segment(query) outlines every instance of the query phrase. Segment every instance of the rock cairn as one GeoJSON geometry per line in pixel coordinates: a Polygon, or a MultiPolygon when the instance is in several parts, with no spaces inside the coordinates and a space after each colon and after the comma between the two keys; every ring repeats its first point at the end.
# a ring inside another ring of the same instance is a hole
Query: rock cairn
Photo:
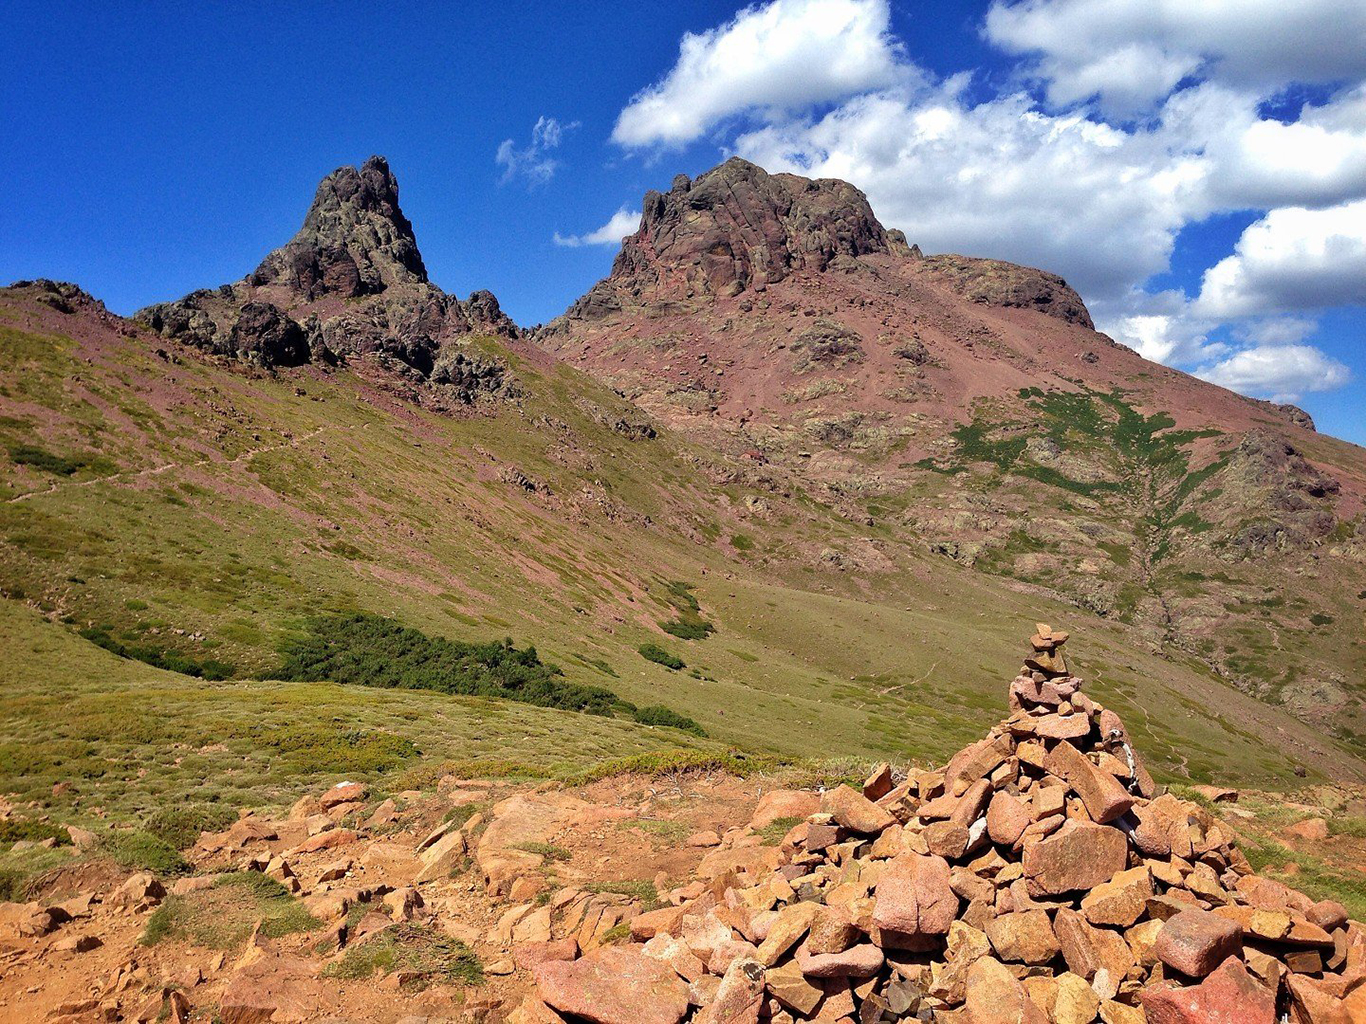
{"type": "Polygon", "coordinates": [[[1062,652],[1068,635],[1039,623],[1021,672],[1010,685],[1011,716],[936,771],[914,770],[901,779],[884,765],[858,791],[845,785],[824,794],[822,809],[788,831],[773,862],[737,867],[669,894],[673,904],[631,919],[632,944],[594,949],[581,958],[537,965],[535,990],[510,1018],[516,1024],[587,1020],[605,1024],[796,1024],[875,1024],[921,1020],[978,1024],[1195,1024],[1199,1022],[1342,1024],[1366,1019],[1366,934],[1338,902],[1319,902],[1254,872],[1226,828],[1201,806],[1159,791],[1136,753],[1120,717],[1083,693],[1062,652]]]}

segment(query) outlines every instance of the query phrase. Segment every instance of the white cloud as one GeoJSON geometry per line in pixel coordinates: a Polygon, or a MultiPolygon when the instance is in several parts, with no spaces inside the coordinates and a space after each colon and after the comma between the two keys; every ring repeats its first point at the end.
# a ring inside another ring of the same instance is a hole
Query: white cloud
{"type": "Polygon", "coordinates": [[[1195,371],[1201,378],[1242,393],[1284,402],[1298,401],[1304,393],[1328,391],[1343,386],[1352,378],[1348,367],[1314,347],[1306,345],[1268,345],[1242,350],[1224,360],[1195,371]]]}
{"type": "Polygon", "coordinates": [[[497,149],[494,162],[504,170],[499,183],[506,183],[517,177],[525,178],[532,185],[545,183],[551,179],[559,166],[559,162],[550,155],[550,151],[559,147],[565,134],[579,126],[579,122],[563,123],[554,118],[542,116],[537,121],[532,130],[530,143],[525,148],[518,148],[512,139],[505,139],[497,149]]]}
{"type": "Polygon", "coordinates": [[[557,232],[553,236],[554,243],[559,246],[568,247],[578,247],[588,245],[619,245],[623,238],[634,233],[639,227],[642,212],[638,210],[632,211],[623,205],[607,223],[596,229],[581,235],[564,236],[557,232]]]}
{"type": "Polygon", "coordinates": [[[1193,74],[1269,94],[1292,82],[1324,83],[1366,76],[1366,6],[1354,0],[1119,0],[994,0],[985,20],[986,38],[1007,51],[1038,57],[1033,71],[1044,80],[1050,102],[1066,105],[1096,97],[1111,111],[1134,114],[1163,99],[1185,78],[1193,74]]]}
{"type": "Polygon", "coordinates": [[[854,98],[814,122],[787,121],[742,134],[733,144],[739,154],[769,169],[848,179],[864,190],[884,223],[901,228],[925,250],[987,255],[1059,271],[1088,298],[1113,298],[1166,268],[1174,240],[1192,205],[1200,205],[1206,171],[1197,153],[1157,130],[1127,132],[1079,115],[1042,113],[1022,92],[970,106],[950,85],[936,90],[894,90],[854,98]]]}
{"type": "Polygon", "coordinates": [[[1302,343],[1317,331],[1318,323],[1315,319],[1300,317],[1271,317],[1240,324],[1235,330],[1235,336],[1240,340],[1256,345],[1290,345],[1302,343]]]}
{"type": "Polygon", "coordinates": [[[1226,343],[1210,340],[1209,335],[1219,325],[1192,315],[1188,298],[1181,291],[1171,290],[1153,294],[1136,290],[1114,302],[1096,303],[1091,309],[1097,328],[1137,351],[1147,359],[1170,365],[1189,365],[1218,359],[1230,353],[1226,343]]]}
{"type": "Polygon", "coordinates": [[[995,257],[1057,271],[1084,295],[1100,328],[1148,357],[1259,393],[1296,394],[1342,382],[1341,365],[1310,345],[1318,310],[1345,303],[1366,304],[1366,229],[1357,220],[1366,187],[1366,4],[1322,0],[1120,0],[994,0],[985,29],[990,41],[1031,58],[1055,107],[1046,107],[1018,79],[996,94],[966,71],[936,83],[911,63],[890,33],[884,0],[772,0],[709,32],[685,36],[676,67],[622,111],[612,138],[625,146],[669,148],[713,133],[723,153],[735,153],[774,171],[843,178],[862,188],[885,225],[900,228],[925,250],[995,257]],[[1231,256],[1208,268],[1198,300],[1176,290],[1150,294],[1144,284],[1168,270],[1181,231],[1215,214],[1251,210],[1261,214],[1231,256]],[[826,43],[813,28],[835,9],[845,13],[842,47],[863,55],[853,71],[814,59],[826,43]],[[1286,114],[1286,84],[1348,81],[1346,87],[1286,114]]]}
{"type": "Polygon", "coordinates": [[[1344,305],[1366,305],[1366,199],[1325,209],[1283,208],[1273,210],[1244,230],[1232,254],[1205,271],[1196,307],[1203,315],[1225,319],[1344,305]]]}
{"type": "Polygon", "coordinates": [[[889,31],[890,10],[887,0],[776,0],[768,5],[745,7],[729,22],[712,30],[684,34],[677,63],[663,79],[634,96],[617,120],[611,139],[626,147],[679,146],[692,142],[724,119],[750,111],[786,112],[889,85],[911,71],[889,31]]]}

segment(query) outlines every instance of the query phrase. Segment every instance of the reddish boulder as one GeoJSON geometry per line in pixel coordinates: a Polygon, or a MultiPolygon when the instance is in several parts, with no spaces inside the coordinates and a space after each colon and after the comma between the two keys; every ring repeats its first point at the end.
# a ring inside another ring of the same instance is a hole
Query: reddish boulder
{"type": "Polygon", "coordinates": [[[999,962],[989,957],[981,957],[968,968],[966,980],[966,1020],[971,1024],[1048,1024],[1048,1015],[1029,998],[1024,987],[1011,971],[999,962]]]}
{"type": "Polygon", "coordinates": [[[959,899],[951,888],[951,871],[946,861],[939,857],[908,854],[897,858],[891,862],[876,887],[876,899],[873,911],[873,922],[879,929],[913,936],[946,934],[957,914],[959,899]]]}
{"type": "Polygon", "coordinates": [[[832,815],[837,823],[850,831],[862,834],[879,833],[896,823],[896,819],[885,809],[877,805],[846,785],[841,785],[825,794],[823,809],[832,815]]]}
{"type": "Polygon", "coordinates": [[[1002,790],[997,792],[992,796],[987,813],[987,828],[992,842],[1004,846],[1011,846],[1018,840],[1032,820],[1031,808],[1020,798],[1002,790]]]}
{"type": "Polygon", "coordinates": [[[1239,960],[1230,958],[1198,985],[1185,988],[1152,986],[1140,992],[1140,1000],[1146,1012],[1148,1024],[1275,1024],[1276,993],[1253,978],[1239,960]]]}
{"type": "Polygon", "coordinates": [[[598,1024],[676,1024],[687,1012],[689,1005],[687,985],[664,963],[644,956],[636,949],[628,947],[603,947],[576,961],[555,961],[541,964],[533,970],[541,999],[552,1008],[598,1024]]]}
{"type": "Polygon", "coordinates": [[[837,953],[821,954],[810,954],[804,946],[797,948],[796,961],[804,976],[815,978],[870,978],[881,969],[885,961],[883,950],[871,943],[863,943],[837,953]]]}
{"type": "Polygon", "coordinates": [[[1183,974],[1194,977],[1205,977],[1228,957],[1237,955],[1241,952],[1243,929],[1236,921],[1196,908],[1180,911],[1166,921],[1154,944],[1154,953],[1167,966],[1183,974]]]}
{"type": "Polygon", "coordinates": [[[1134,800],[1114,776],[1100,770],[1070,743],[1058,743],[1045,759],[1044,770],[1065,781],[1081,798],[1089,816],[1094,822],[1105,824],[1123,815],[1133,806],[1134,800]]]}
{"type": "Polygon", "coordinates": [[[319,798],[322,808],[327,809],[341,804],[355,802],[365,799],[368,790],[362,783],[345,782],[335,785],[319,798]]]}
{"type": "Polygon", "coordinates": [[[1076,890],[1093,888],[1109,880],[1127,866],[1128,846],[1125,834],[1116,828],[1084,822],[1071,821],[1047,838],[1027,844],[1023,852],[1023,869],[1033,891],[1042,895],[1053,895],[1076,890]]]}

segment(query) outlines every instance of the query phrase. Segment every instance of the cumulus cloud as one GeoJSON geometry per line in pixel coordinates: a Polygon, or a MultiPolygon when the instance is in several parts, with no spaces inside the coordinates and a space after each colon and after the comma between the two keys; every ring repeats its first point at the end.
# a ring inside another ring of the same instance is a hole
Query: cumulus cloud
{"type": "Polygon", "coordinates": [[[1174,149],[1160,132],[1127,132],[1081,116],[1044,114],[1022,92],[974,105],[965,101],[952,82],[935,90],[895,90],[853,98],[814,122],[786,122],[744,133],[733,144],[739,154],[769,169],[848,179],[864,190],[883,221],[902,229],[926,250],[988,255],[1059,271],[1088,298],[1119,296],[1136,283],[1166,268],[1177,231],[1206,175],[1194,152],[1174,149]]]}
{"type": "Polygon", "coordinates": [[[911,71],[889,30],[890,11],[887,0],[776,0],[768,5],[745,7],[730,22],[709,31],[684,34],[677,63],[663,79],[634,96],[617,120],[611,139],[627,148],[660,145],[676,147],[696,140],[724,119],[750,111],[786,112],[888,85],[911,71]]]}
{"type": "Polygon", "coordinates": [[[1186,78],[1196,75],[1269,94],[1291,82],[1332,83],[1366,76],[1366,5],[1330,0],[1089,0],[994,0],[983,26],[987,39],[1009,52],[1036,57],[1033,72],[1044,81],[1050,103],[1066,105],[1095,98],[1112,111],[1134,114],[1165,97],[1186,78]]]}
{"type": "Polygon", "coordinates": [[[913,65],[889,30],[886,0],[772,0],[711,31],[685,36],[677,64],[622,111],[612,138],[627,147],[662,149],[705,138],[770,170],[847,179],[864,190],[884,224],[901,228],[926,251],[991,256],[1057,271],[1082,293],[1100,328],[1151,358],[1264,393],[1299,393],[1342,381],[1339,366],[1311,345],[1318,309],[1363,301],[1365,234],[1358,220],[1366,186],[1366,6],[1331,0],[1239,0],[994,0],[983,30],[988,40],[1030,61],[1001,91],[965,72],[937,82],[913,65]],[[1260,215],[1230,256],[1207,269],[1200,295],[1148,291],[1145,284],[1169,269],[1182,230],[1215,214],[1252,210],[1260,215]],[[1287,83],[1335,83],[1296,111],[1285,110],[1287,83]],[[828,35],[831,47],[861,54],[853,64],[821,62],[828,35]]]}
{"type": "Polygon", "coordinates": [[[592,231],[579,235],[564,236],[557,232],[553,235],[554,244],[564,247],[577,247],[589,245],[619,245],[623,238],[634,233],[639,227],[642,212],[638,210],[633,211],[623,206],[602,226],[592,231]]]}
{"type": "Polygon", "coordinates": [[[1366,199],[1325,209],[1283,208],[1274,210],[1245,229],[1232,254],[1204,272],[1197,308],[1206,315],[1227,318],[1346,305],[1366,305],[1366,199]]]}
{"type": "Polygon", "coordinates": [[[1346,365],[1328,356],[1319,349],[1309,345],[1268,345],[1241,350],[1224,360],[1195,370],[1197,376],[1238,392],[1282,402],[1297,402],[1305,393],[1327,391],[1343,386],[1351,379],[1351,372],[1346,365]]]}
{"type": "Polygon", "coordinates": [[[512,139],[502,141],[495,154],[495,163],[504,169],[500,182],[504,184],[516,178],[524,178],[530,185],[543,184],[551,179],[559,166],[559,162],[550,153],[559,147],[566,133],[580,126],[579,122],[564,123],[554,118],[541,116],[533,127],[529,144],[521,148],[517,147],[512,139]]]}

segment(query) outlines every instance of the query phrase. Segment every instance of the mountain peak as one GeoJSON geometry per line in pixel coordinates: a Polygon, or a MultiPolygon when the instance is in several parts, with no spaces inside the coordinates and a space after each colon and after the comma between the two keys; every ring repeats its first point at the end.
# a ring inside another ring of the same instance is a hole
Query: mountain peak
{"type": "Polygon", "coordinates": [[[269,254],[248,280],[254,285],[280,284],[298,291],[311,300],[330,293],[347,297],[377,293],[394,284],[427,283],[428,277],[411,224],[399,206],[398,184],[384,156],[372,156],[359,167],[342,166],[321,181],[300,231],[285,246],[269,254]]]}
{"type": "Polygon", "coordinates": [[[645,195],[641,228],[627,239],[614,264],[610,280],[639,299],[682,299],[697,296],[729,296],[748,289],[760,290],[801,270],[822,271],[838,259],[891,251],[895,244],[873,213],[863,192],[838,179],[810,179],[791,174],[771,174],[749,161],[734,157],[693,180],[678,174],[668,192],[651,191],[645,195]]]}

